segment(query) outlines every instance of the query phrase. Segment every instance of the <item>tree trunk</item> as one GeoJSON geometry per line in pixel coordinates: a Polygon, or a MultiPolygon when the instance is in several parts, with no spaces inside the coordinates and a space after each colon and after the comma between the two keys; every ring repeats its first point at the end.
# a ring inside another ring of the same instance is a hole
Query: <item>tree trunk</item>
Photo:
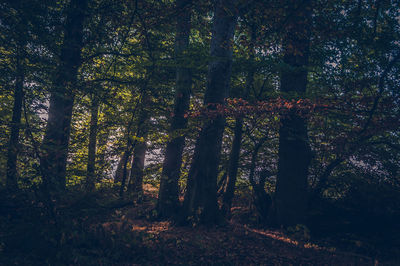
{"type": "MultiPolygon", "coordinates": [[[[224,130],[225,120],[222,114],[218,114],[214,117],[209,117],[204,123],[197,140],[193,158],[188,178],[187,191],[185,195],[184,206],[184,217],[194,223],[214,224],[218,222],[217,194],[216,187],[222,140],[222,135],[224,130]]],[[[224,105],[224,100],[228,93],[230,78],[232,59],[232,41],[237,18],[235,6],[236,1],[220,0],[215,3],[210,54],[212,59],[209,64],[207,87],[204,100],[204,104],[208,110],[216,110],[216,104],[224,105]]]]}
{"type": "Polygon", "coordinates": [[[128,163],[130,159],[131,155],[132,147],[132,142],[130,137],[129,137],[126,150],[123,157],[123,161],[121,163],[121,167],[120,171],[121,179],[120,193],[119,194],[122,199],[124,196],[125,191],[128,178],[128,163]]]}
{"type": "Polygon", "coordinates": [[[141,100],[137,104],[132,114],[131,120],[128,125],[127,130],[127,146],[124,159],[121,166],[122,166],[121,170],[122,176],[120,191],[120,197],[123,198],[126,190],[126,186],[128,183],[128,189],[129,191],[131,186],[130,182],[133,177],[131,174],[132,170],[128,176],[128,163],[131,157],[132,151],[134,152],[135,147],[138,139],[141,135],[144,130],[147,132],[147,128],[145,130],[145,124],[148,114],[147,108],[150,102],[150,96],[147,91],[147,85],[148,79],[144,87],[141,91],[139,100],[141,100]],[[133,140],[131,136],[131,130],[133,122],[133,121],[136,116],[137,118],[136,121],[137,128],[136,133],[133,140]],[[139,110],[139,113],[136,115],[136,110],[139,110]]]}
{"type": "Polygon", "coordinates": [[[131,176],[129,185],[135,201],[141,201],[143,196],[143,183],[144,169],[145,155],[147,150],[147,146],[146,141],[142,142],[137,142],[135,146],[134,151],[130,176],[131,176]]]}
{"type": "Polygon", "coordinates": [[[143,183],[144,169],[145,155],[147,150],[147,146],[146,141],[148,133],[148,121],[150,116],[149,107],[151,100],[150,96],[148,92],[144,91],[143,93],[140,111],[138,115],[137,126],[136,138],[133,144],[133,157],[130,175],[130,181],[129,179],[128,189],[132,194],[135,201],[141,201],[143,194],[143,183]]]}
{"type": "Polygon", "coordinates": [[[261,171],[259,175],[259,180],[258,184],[255,180],[255,173],[258,154],[259,150],[262,146],[266,139],[264,139],[257,143],[256,143],[251,157],[251,161],[249,179],[251,185],[253,190],[252,195],[253,204],[256,208],[259,217],[262,223],[266,223],[272,201],[270,195],[266,192],[264,187],[266,179],[270,173],[265,170],[261,171]]]}
{"type": "Polygon", "coordinates": [[[232,200],[234,196],[235,187],[237,176],[239,161],[241,144],[243,129],[242,130],[243,124],[243,118],[239,117],[235,120],[234,138],[230,155],[229,162],[228,172],[226,184],[224,191],[223,198],[222,208],[221,209],[224,215],[228,218],[230,217],[230,211],[232,203],[232,200]]]}
{"type": "MultiPolygon", "coordinates": [[[[294,112],[281,119],[278,156],[279,154],[277,181],[275,199],[275,220],[278,225],[289,226],[305,223],[307,200],[307,187],[308,169],[311,158],[311,152],[308,141],[307,128],[307,121],[294,112]]],[[[283,45],[284,49],[284,61],[286,67],[281,74],[281,91],[285,93],[292,93],[301,97],[305,95],[307,83],[307,70],[309,53],[311,8],[308,1],[304,6],[299,7],[292,16],[285,36],[283,45]]],[[[295,8],[294,1],[292,7],[295,8]]]]}
{"type": "Polygon", "coordinates": [[[191,1],[183,0],[178,0],[176,5],[178,10],[182,11],[177,18],[177,23],[175,45],[175,54],[178,66],[176,70],[176,86],[174,106],[174,111],[169,132],[171,139],[167,144],[164,161],[160,186],[157,209],[159,217],[164,217],[168,218],[174,216],[177,212],[179,205],[179,185],[178,183],[182,161],[182,155],[185,141],[185,137],[180,131],[186,128],[187,122],[185,115],[189,108],[190,98],[191,77],[190,70],[182,66],[182,62],[185,57],[184,52],[188,48],[189,43],[191,11],[186,9],[191,1]]]}
{"type": "MultiPolygon", "coordinates": [[[[226,184],[224,188],[223,201],[221,209],[222,213],[228,218],[230,217],[230,211],[234,195],[238,169],[242,136],[243,118],[238,117],[235,122],[234,139],[230,156],[229,163],[228,173],[226,181],[226,184]]],[[[250,53],[249,60],[252,64],[255,57],[255,53],[254,44],[256,41],[256,27],[253,23],[250,28],[251,41],[249,47],[250,53]]],[[[255,73],[253,67],[250,67],[246,79],[246,88],[244,96],[248,96],[253,86],[255,73]]]]}
{"type": "Polygon", "coordinates": [[[127,159],[126,158],[128,157],[128,153],[126,150],[121,157],[118,163],[116,171],[114,175],[114,183],[122,182],[123,176],[123,169],[124,163],[127,159]]]}
{"type": "Polygon", "coordinates": [[[18,189],[17,178],[17,162],[19,139],[19,135],[21,119],[22,108],[23,98],[23,89],[24,75],[23,68],[21,64],[20,51],[17,51],[16,68],[16,75],[14,95],[14,100],[12,118],[10,126],[10,136],[8,148],[7,167],[7,178],[6,180],[8,189],[13,190],[18,189]]]}
{"type": "Polygon", "coordinates": [[[88,154],[87,174],[87,178],[86,182],[87,190],[91,191],[95,188],[95,184],[96,178],[95,174],[96,152],[97,137],[98,119],[98,114],[99,104],[98,100],[94,95],[92,98],[91,114],[90,129],[89,137],[88,154]]]}
{"type": "Polygon", "coordinates": [[[254,178],[252,183],[253,191],[252,193],[254,206],[255,206],[258,213],[260,222],[264,224],[269,220],[267,220],[268,216],[270,207],[272,202],[271,197],[265,190],[265,185],[266,179],[270,174],[268,171],[264,170],[259,173],[259,180],[257,184],[254,180],[254,178]]]}
{"type": "Polygon", "coordinates": [[[97,176],[101,179],[107,178],[108,175],[107,170],[109,170],[108,165],[109,167],[106,156],[107,154],[107,147],[108,139],[110,134],[110,130],[111,129],[107,128],[102,133],[101,128],[102,127],[100,124],[100,131],[99,129],[97,140],[98,138],[97,149],[96,154],[97,176]]]}
{"type": "Polygon", "coordinates": [[[68,8],[63,42],[61,52],[60,60],[52,86],[46,131],[42,144],[42,149],[41,166],[43,173],[43,180],[47,189],[52,192],[58,192],[64,190],[66,185],[66,166],[71,123],[72,112],[74,99],[74,94],[73,90],[77,88],[77,77],[78,69],[81,64],[81,56],[84,18],[88,0],[71,0],[70,4],[68,8]]]}

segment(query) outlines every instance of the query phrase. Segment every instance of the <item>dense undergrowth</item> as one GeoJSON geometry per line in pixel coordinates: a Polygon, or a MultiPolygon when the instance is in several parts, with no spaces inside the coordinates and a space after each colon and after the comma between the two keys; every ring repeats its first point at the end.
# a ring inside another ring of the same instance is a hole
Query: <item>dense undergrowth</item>
{"type": "Polygon", "coordinates": [[[355,212],[343,203],[321,202],[318,207],[314,207],[308,226],[298,226],[285,231],[268,229],[260,223],[246,196],[237,199],[232,210],[232,220],[228,223],[213,228],[197,227],[179,227],[168,221],[157,221],[154,210],[156,188],[146,184],[146,192],[143,202],[136,204],[131,203],[128,199],[120,200],[113,188],[101,189],[91,194],[80,193],[75,190],[67,193],[63,198],[54,203],[56,208],[51,210],[33,194],[22,192],[13,195],[2,193],[1,205],[0,240],[0,265],[165,265],[169,264],[182,265],[325,265],[369,265],[380,264],[395,265],[400,262],[398,255],[400,234],[393,217],[374,217],[361,211],[355,212]]]}

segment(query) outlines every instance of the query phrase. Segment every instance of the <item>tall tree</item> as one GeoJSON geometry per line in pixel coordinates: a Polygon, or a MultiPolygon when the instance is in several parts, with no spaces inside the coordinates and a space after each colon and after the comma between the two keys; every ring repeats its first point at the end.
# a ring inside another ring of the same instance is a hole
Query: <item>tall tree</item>
{"type": "MultiPolygon", "coordinates": [[[[188,178],[187,186],[187,190],[184,201],[184,217],[189,218],[193,217],[197,223],[197,220],[202,223],[210,224],[218,222],[217,193],[216,189],[217,177],[225,120],[222,114],[218,114],[214,117],[209,117],[204,123],[198,137],[188,178]]],[[[218,105],[223,105],[225,97],[227,96],[229,87],[232,61],[232,44],[235,26],[237,20],[236,1],[222,0],[217,0],[215,5],[212,32],[212,36],[210,52],[211,59],[209,63],[207,86],[204,99],[204,104],[209,111],[215,111],[218,105]]]]}
{"type": "MultiPolygon", "coordinates": [[[[232,147],[229,158],[229,162],[226,181],[224,189],[221,210],[226,217],[230,217],[230,211],[234,194],[237,177],[241,147],[243,131],[243,117],[240,116],[235,119],[234,137],[233,140],[232,147]]],[[[255,50],[254,46],[256,41],[256,32],[257,28],[255,24],[251,24],[250,27],[249,62],[251,63],[246,77],[245,91],[243,96],[248,97],[250,93],[253,86],[255,73],[253,65],[255,56],[255,50]]]]}
{"type": "Polygon", "coordinates": [[[17,179],[17,159],[18,153],[19,135],[20,129],[21,117],[23,98],[23,88],[24,78],[23,61],[22,53],[23,49],[23,45],[19,44],[17,47],[16,58],[16,75],[14,93],[14,100],[12,118],[10,126],[10,131],[11,131],[8,148],[7,167],[7,188],[14,189],[18,188],[17,179]]]}
{"type": "Polygon", "coordinates": [[[69,138],[70,133],[72,112],[74,100],[74,91],[78,85],[78,78],[77,80],[78,69],[81,64],[81,52],[83,45],[83,27],[85,15],[88,4],[88,0],[71,0],[67,9],[67,11],[64,34],[60,57],[51,89],[50,102],[46,132],[42,144],[42,150],[41,165],[45,185],[52,191],[61,191],[65,189],[66,182],[65,177],[69,138]]]}
{"type": "Polygon", "coordinates": [[[123,174],[124,162],[128,160],[127,158],[128,154],[127,151],[124,151],[121,157],[118,162],[116,170],[114,176],[114,183],[121,182],[123,178],[123,174]]]}
{"type": "Polygon", "coordinates": [[[150,114],[149,108],[151,103],[151,99],[150,95],[148,91],[144,91],[142,95],[141,107],[139,111],[137,125],[137,130],[134,141],[133,146],[133,156],[129,182],[128,186],[128,190],[133,193],[134,200],[141,201],[143,194],[143,183],[144,169],[145,157],[147,149],[147,144],[146,142],[149,131],[148,122],[149,122],[150,114]]]}
{"type": "Polygon", "coordinates": [[[234,195],[235,187],[237,176],[241,146],[242,137],[243,131],[243,117],[238,117],[235,121],[234,136],[231,151],[229,157],[229,163],[227,173],[226,182],[223,193],[222,204],[221,210],[226,217],[230,217],[230,211],[234,195]]]}
{"type": "Polygon", "coordinates": [[[91,114],[89,134],[88,156],[87,171],[86,184],[87,190],[93,190],[95,186],[95,174],[96,152],[97,136],[98,120],[99,102],[96,96],[92,94],[92,101],[90,110],[91,114]]]}
{"type": "Polygon", "coordinates": [[[169,131],[171,138],[168,142],[166,148],[159,193],[157,209],[159,217],[170,217],[176,214],[179,204],[179,187],[178,183],[182,161],[182,154],[184,146],[185,138],[181,131],[187,126],[187,120],[184,114],[189,110],[191,79],[190,69],[184,66],[185,52],[188,49],[189,43],[191,12],[190,8],[191,0],[177,0],[176,7],[179,11],[177,18],[175,45],[175,55],[177,64],[175,92],[174,111],[169,131]]]}
{"type": "MultiPolygon", "coordinates": [[[[26,46],[34,28],[29,22],[34,21],[33,17],[37,15],[36,13],[30,14],[20,1],[9,3],[3,3],[0,9],[1,23],[1,59],[7,61],[2,61],[2,78],[14,84],[10,85],[13,91],[13,104],[11,116],[11,120],[9,123],[9,135],[7,148],[6,181],[7,187],[12,190],[18,188],[18,172],[17,161],[20,150],[20,136],[21,118],[24,93],[24,84],[26,80],[27,72],[27,61],[29,57],[26,46]]],[[[32,5],[36,8],[36,2],[32,5]]],[[[31,43],[32,47],[35,44],[31,43]]]]}
{"type": "MultiPolygon", "coordinates": [[[[307,123],[305,119],[294,111],[281,119],[281,126],[279,132],[278,170],[275,199],[275,218],[278,225],[288,226],[299,224],[304,224],[305,220],[307,201],[307,187],[308,169],[311,158],[311,151],[309,145],[307,133],[307,123]]],[[[307,1],[300,3],[296,1],[290,1],[290,6],[288,13],[288,22],[284,33],[283,40],[284,57],[283,58],[284,66],[281,73],[281,92],[289,96],[304,96],[306,91],[307,81],[310,37],[311,17],[311,1],[307,1]]]]}

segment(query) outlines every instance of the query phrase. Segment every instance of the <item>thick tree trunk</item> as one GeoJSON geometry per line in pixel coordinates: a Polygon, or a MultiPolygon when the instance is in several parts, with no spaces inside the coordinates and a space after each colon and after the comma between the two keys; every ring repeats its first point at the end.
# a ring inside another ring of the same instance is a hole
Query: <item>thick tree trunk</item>
{"type": "Polygon", "coordinates": [[[97,136],[98,120],[98,116],[99,104],[98,99],[94,96],[93,95],[92,102],[91,111],[90,130],[89,135],[88,156],[87,171],[86,184],[87,190],[91,191],[92,190],[94,189],[95,185],[96,178],[95,174],[96,152],[97,136]]]}
{"type": "Polygon", "coordinates": [[[74,99],[74,94],[73,90],[77,88],[77,75],[78,69],[81,63],[81,57],[83,29],[83,24],[88,0],[71,0],[67,15],[60,60],[51,91],[50,102],[46,132],[42,144],[42,149],[41,166],[43,173],[44,183],[49,191],[56,192],[64,190],[66,185],[66,166],[71,123],[72,112],[74,99]]]}
{"type": "MultiPolygon", "coordinates": [[[[311,152],[308,141],[307,128],[307,121],[293,112],[287,116],[282,118],[281,123],[278,154],[279,156],[277,181],[275,199],[275,220],[278,225],[287,226],[305,223],[307,202],[307,187],[308,169],[311,158],[311,152]]],[[[281,74],[281,91],[285,93],[293,93],[301,97],[305,95],[307,83],[307,70],[309,53],[311,8],[308,1],[304,6],[299,7],[291,17],[284,41],[284,61],[286,67],[281,74]]],[[[293,9],[297,5],[293,1],[293,9]]]]}
{"type": "Polygon", "coordinates": [[[223,198],[222,206],[221,210],[228,219],[230,216],[230,211],[232,203],[232,200],[234,196],[235,187],[237,176],[239,161],[241,144],[243,129],[242,130],[243,124],[243,118],[239,117],[235,120],[234,138],[230,155],[229,162],[228,172],[226,184],[224,191],[223,198]]]}
{"type": "Polygon", "coordinates": [[[10,126],[10,136],[8,148],[7,167],[7,176],[6,180],[7,184],[7,188],[13,190],[18,188],[17,179],[17,159],[18,153],[19,137],[21,118],[23,99],[23,90],[24,74],[19,53],[21,52],[17,51],[16,70],[16,75],[14,95],[14,100],[12,118],[10,126]]]}
{"type": "Polygon", "coordinates": [[[191,1],[185,0],[177,0],[177,9],[181,11],[177,18],[177,23],[175,45],[175,52],[178,66],[176,70],[176,86],[174,106],[174,111],[169,132],[171,139],[167,144],[166,148],[159,193],[157,209],[159,217],[164,217],[168,218],[176,215],[179,207],[179,187],[178,183],[182,161],[182,155],[185,141],[185,137],[181,131],[187,127],[187,120],[184,115],[189,110],[190,97],[191,77],[190,70],[182,65],[184,57],[184,51],[188,49],[189,43],[191,11],[188,8],[191,1]]]}
{"type": "MultiPolygon", "coordinates": [[[[225,122],[224,116],[218,113],[215,117],[211,117],[206,120],[203,125],[196,143],[193,159],[188,178],[187,191],[185,195],[184,206],[184,217],[194,223],[201,222],[199,223],[212,224],[218,222],[217,192],[216,187],[222,140],[222,135],[224,130],[225,122]]],[[[215,7],[213,23],[211,46],[211,61],[209,64],[207,88],[205,94],[204,105],[210,110],[215,110],[215,105],[219,104],[223,105],[225,97],[227,96],[230,79],[232,59],[232,41],[237,18],[235,6],[236,1],[220,0],[215,2],[215,7]]]]}

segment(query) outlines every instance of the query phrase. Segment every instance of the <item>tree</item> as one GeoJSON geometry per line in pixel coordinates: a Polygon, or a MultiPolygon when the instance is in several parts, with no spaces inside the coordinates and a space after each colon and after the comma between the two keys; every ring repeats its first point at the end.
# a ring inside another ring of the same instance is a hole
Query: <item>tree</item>
{"type": "Polygon", "coordinates": [[[86,184],[87,188],[89,191],[94,189],[95,185],[96,176],[95,175],[96,151],[98,125],[98,123],[99,101],[95,95],[92,96],[92,101],[90,111],[91,111],[90,128],[89,139],[88,152],[87,175],[86,180],[86,184]]]}
{"type": "Polygon", "coordinates": [[[44,183],[50,191],[58,192],[64,190],[66,185],[66,180],[65,180],[69,138],[70,132],[72,112],[74,100],[74,91],[78,86],[78,69],[81,64],[81,52],[83,45],[83,33],[85,13],[88,5],[88,0],[71,0],[67,10],[66,21],[63,41],[61,49],[60,59],[53,82],[51,91],[46,132],[42,144],[41,168],[43,172],[44,183]]]}
{"type": "Polygon", "coordinates": [[[133,156],[129,182],[128,189],[133,195],[135,200],[141,201],[143,196],[143,182],[145,157],[147,148],[147,143],[146,143],[149,131],[149,126],[148,126],[150,115],[149,109],[148,109],[151,104],[151,96],[149,91],[143,91],[141,105],[138,116],[137,129],[133,146],[133,156]]]}
{"type": "Polygon", "coordinates": [[[179,186],[178,182],[180,175],[180,170],[182,162],[182,154],[185,141],[185,137],[181,131],[187,127],[187,119],[185,115],[189,108],[191,83],[191,78],[190,69],[184,66],[185,62],[183,59],[188,59],[185,53],[189,45],[190,26],[191,12],[190,7],[191,1],[183,0],[176,1],[176,7],[179,13],[177,17],[177,21],[175,43],[175,55],[177,64],[176,73],[175,97],[174,104],[174,110],[169,131],[170,139],[167,143],[161,178],[157,207],[159,217],[171,217],[175,215],[179,207],[179,186]]]}
{"type": "Polygon", "coordinates": [[[25,53],[25,49],[28,31],[28,27],[24,25],[22,20],[25,14],[25,10],[21,7],[20,3],[11,3],[8,5],[4,5],[0,11],[1,16],[4,17],[4,21],[2,18],[2,30],[9,32],[9,39],[3,39],[1,48],[3,55],[2,57],[8,61],[8,65],[5,69],[9,68],[9,73],[3,71],[2,75],[9,76],[13,83],[10,87],[13,87],[13,103],[11,119],[9,123],[9,134],[7,150],[6,177],[6,182],[7,186],[10,190],[14,190],[18,188],[18,180],[17,159],[19,151],[20,139],[21,118],[23,101],[24,87],[26,72],[27,53],[25,53]]]}
{"type": "Polygon", "coordinates": [[[19,139],[19,134],[20,128],[23,98],[24,69],[23,64],[24,59],[22,56],[23,45],[19,44],[17,48],[16,67],[16,74],[14,94],[14,102],[10,129],[11,133],[10,136],[8,149],[7,170],[7,185],[10,189],[14,189],[18,188],[17,179],[17,162],[19,139]]]}
{"type": "MultiPolygon", "coordinates": [[[[279,158],[275,200],[275,218],[278,225],[288,226],[305,223],[307,203],[307,193],[308,169],[311,159],[311,151],[308,140],[307,131],[307,121],[293,111],[285,117],[281,118],[281,126],[279,132],[279,150],[278,154],[279,158]]],[[[284,52],[283,61],[285,65],[281,74],[281,83],[280,88],[281,92],[294,96],[304,97],[306,91],[307,83],[309,48],[311,29],[311,0],[304,3],[295,3],[295,1],[291,1],[288,14],[292,14],[289,18],[283,38],[283,45],[284,52]]]]}
{"type": "MultiPolygon", "coordinates": [[[[214,117],[209,117],[204,123],[198,137],[187,182],[187,190],[184,201],[184,216],[188,219],[193,218],[193,223],[198,220],[202,223],[210,224],[218,222],[217,208],[216,187],[221,145],[225,122],[223,115],[218,114],[214,117]]],[[[204,104],[208,110],[215,110],[218,104],[223,105],[228,92],[232,60],[232,41],[237,18],[237,13],[235,9],[235,1],[220,0],[215,2],[211,44],[210,53],[211,59],[209,65],[207,83],[207,87],[204,98],[204,104]]]]}
{"type": "MultiPolygon", "coordinates": [[[[229,158],[229,162],[227,174],[226,179],[226,183],[224,187],[222,203],[221,209],[224,215],[228,217],[230,216],[230,211],[234,194],[237,177],[241,147],[243,131],[243,127],[244,119],[240,114],[235,120],[234,136],[231,150],[229,158]]],[[[257,27],[253,22],[249,27],[250,42],[248,46],[249,62],[246,79],[245,90],[243,94],[243,98],[248,98],[252,89],[253,89],[255,72],[254,67],[255,50],[255,46],[257,34],[257,27]]]]}

